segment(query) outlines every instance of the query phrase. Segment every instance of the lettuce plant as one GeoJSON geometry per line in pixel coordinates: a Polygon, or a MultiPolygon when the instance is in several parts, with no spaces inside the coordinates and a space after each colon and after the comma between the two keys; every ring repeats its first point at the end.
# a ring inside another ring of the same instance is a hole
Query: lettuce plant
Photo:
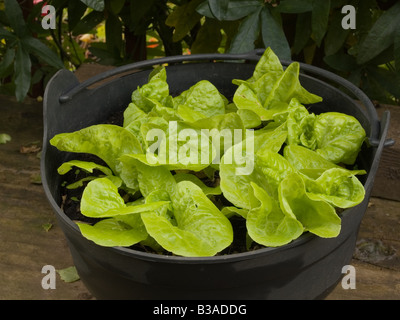
{"type": "Polygon", "coordinates": [[[353,168],[366,135],[364,130],[355,117],[341,113],[329,112],[317,115],[309,112],[305,105],[322,101],[321,97],[307,91],[299,82],[299,64],[295,62],[284,69],[276,55],[268,48],[255,67],[253,75],[250,79],[232,79],[238,87],[230,103],[210,81],[202,80],[176,97],[170,96],[165,67],[156,68],[150,75],[148,83],[134,90],[131,102],[124,111],[123,126],[99,124],[75,132],[58,134],[49,142],[61,151],[92,154],[104,161],[105,165],[76,159],[62,164],[57,172],[62,175],[76,168],[87,173],[87,177],[66,187],[84,186],[80,204],[81,213],[88,217],[100,219],[94,224],[77,222],[83,236],[102,246],[132,246],[139,243],[161,253],[169,252],[181,256],[214,256],[230,246],[234,238],[233,217],[240,219],[246,227],[248,240],[262,246],[275,247],[285,245],[307,232],[326,238],[336,237],[340,233],[341,220],[337,210],[355,206],[364,199],[365,191],[357,176],[367,172],[353,168]]]}

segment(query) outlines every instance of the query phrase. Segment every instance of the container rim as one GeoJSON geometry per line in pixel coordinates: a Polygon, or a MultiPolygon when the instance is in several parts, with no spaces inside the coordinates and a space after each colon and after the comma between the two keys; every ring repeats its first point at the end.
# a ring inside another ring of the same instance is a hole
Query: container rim
{"type": "MultiPolygon", "coordinates": [[[[245,54],[201,54],[173,56],[142,61],[119,67],[104,72],[78,84],[59,96],[59,103],[62,104],[71,101],[76,94],[90,86],[105,79],[132,71],[139,70],[156,65],[174,63],[179,63],[187,61],[208,61],[212,62],[219,61],[258,61],[263,53],[265,49],[259,49],[245,54]]],[[[133,256],[146,260],[173,263],[195,264],[200,263],[204,264],[217,263],[254,259],[261,255],[270,254],[299,246],[317,237],[309,232],[305,232],[298,238],[287,244],[279,247],[268,247],[246,252],[237,253],[207,257],[184,257],[180,256],[166,255],[144,252],[124,247],[102,247],[105,249],[127,256],[133,256]]],[[[311,74],[328,80],[340,85],[348,90],[357,97],[364,106],[371,122],[370,143],[372,147],[383,147],[384,142],[380,134],[380,123],[374,105],[364,92],[349,81],[329,71],[300,62],[300,72],[305,71],[311,74]]],[[[77,226],[61,209],[51,194],[45,173],[45,156],[48,144],[48,137],[46,127],[46,121],[44,121],[44,129],[43,154],[41,158],[41,170],[43,186],[47,198],[62,223],[85,240],[90,241],[82,237],[77,226]]],[[[364,188],[371,188],[375,173],[370,172],[364,188]]],[[[47,110],[46,98],[48,89],[51,85],[52,81],[50,80],[44,96],[44,118],[47,110]]],[[[287,66],[294,61],[281,60],[282,66],[287,66]]],[[[348,214],[349,209],[345,209],[341,215],[343,217],[348,214]]]]}

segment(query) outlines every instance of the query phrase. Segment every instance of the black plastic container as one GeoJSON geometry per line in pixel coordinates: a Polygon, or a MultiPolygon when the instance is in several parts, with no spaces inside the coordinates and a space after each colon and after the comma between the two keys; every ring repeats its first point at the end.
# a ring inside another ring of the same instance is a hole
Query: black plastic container
{"type": "MultiPolygon", "coordinates": [[[[250,252],[201,258],[193,258],[157,255],[120,247],[108,248],[99,246],[81,236],[77,226],[60,209],[61,198],[60,191],[61,178],[57,173],[57,169],[63,162],[72,158],[72,154],[60,152],[48,143],[55,134],[74,131],[104,121],[113,113],[127,107],[133,90],[147,82],[152,65],[167,63],[167,79],[172,94],[182,92],[200,80],[209,80],[228,98],[233,96],[236,86],[232,84],[232,79],[248,79],[252,74],[256,63],[248,63],[259,59],[261,52],[241,55],[218,55],[212,54],[171,57],[141,62],[121,67],[92,78],[80,84],[70,71],[60,70],[47,85],[44,100],[44,139],[41,166],[43,188],[67,240],[75,265],[82,280],[90,292],[98,299],[313,299],[323,297],[337,284],[342,275],[342,268],[351,261],[361,220],[366,210],[383,147],[389,124],[389,113],[385,113],[381,121],[378,120],[374,107],[366,95],[346,80],[326,71],[307,65],[301,65],[300,81],[307,90],[323,97],[324,101],[312,106],[312,112],[339,111],[355,116],[365,128],[371,146],[363,148],[357,161],[358,165],[369,173],[363,179],[367,197],[358,206],[345,210],[342,214],[342,230],[337,238],[325,239],[306,233],[288,245],[276,248],[265,248],[250,252]],[[93,84],[113,76],[111,80],[94,88],[93,84]],[[348,90],[348,94],[327,83],[332,82],[348,90]]],[[[282,65],[286,66],[290,63],[282,61],[282,65]]]]}

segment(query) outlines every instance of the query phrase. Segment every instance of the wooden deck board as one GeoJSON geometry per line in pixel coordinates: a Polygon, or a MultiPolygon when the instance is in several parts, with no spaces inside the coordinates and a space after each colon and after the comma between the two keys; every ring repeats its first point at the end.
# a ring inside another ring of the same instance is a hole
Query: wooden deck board
{"type": "MultiPolygon", "coordinates": [[[[36,153],[21,153],[21,146],[40,144],[42,139],[42,104],[29,99],[23,104],[16,103],[12,97],[0,96],[0,133],[8,133],[13,139],[6,144],[0,145],[0,299],[70,299],[74,300],[93,299],[81,281],[65,284],[57,274],[56,290],[44,290],[40,284],[44,275],[40,272],[44,265],[52,265],[58,270],[74,265],[61,229],[57,226],[54,215],[46,199],[41,185],[32,183],[34,179],[40,172],[40,163],[36,153]],[[52,223],[52,228],[47,232],[42,225],[52,223]]],[[[393,113],[389,137],[398,141],[397,145],[385,150],[381,167],[376,178],[373,196],[360,228],[357,247],[352,264],[356,271],[356,289],[344,290],[340,282],[326,299],[330,300],[377,299],[400,299],[400,181],[399,177],[400,123],[400,107],[384,106],[377,111],[388,109],[393,113]]]]}

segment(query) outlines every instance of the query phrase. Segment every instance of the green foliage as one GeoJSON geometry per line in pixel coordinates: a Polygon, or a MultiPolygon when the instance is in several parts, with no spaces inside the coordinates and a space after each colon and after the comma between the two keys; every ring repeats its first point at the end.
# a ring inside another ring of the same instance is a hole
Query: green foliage
{"type": "Polygon", "coordinates": [[[1,93],[14,93],[20,102],[27,94],[39,96],[47,81],[57,69],[64,67],[74,70],[83,63],[95,61],[103,64],[120,65],[140,60],[172,55],[218,52],[243,53],[262,47],[271,47],[280,59],[304,62],[328,69],[348,79],[358,86],[372,98],[385,103],[400,103],[400,3],[393,0],[248,0],[183,0],[179,1],[149,0],[50,0],[46,2],[56,8],[56,30],[46,30],[40,27],[42,2],[34,6],[31,1],[24,1],[24,6],[15,0],[5,0],[0,10],[0,53],[2,57],[0,64],[1,93]],[[356,13],[356,29],[343,29],[342,24],[345,13],[340,12],[344,5],[354,6],[356,13]]]}
{"type": "Polygon", "coordinates": [[[230,218],[238,218],[248,235],[247,242],[253,241],[259,245],[274,247],[284,245],[296,239],[306,231],[325,238],[336,237],[340,232],[342,222],[335,208],[351,208],[364,200],[364,187],[355,175],[366,174],[364,170],[351,170],[365,138],[365,131],[356,119],[346,114],[332,112],[311,115],[302,103],[312,104],[322,99],[306,90],[299,83],[298,62],[293,62],[284,70],[278,58],[271,49],[267,48],[257,65],[251,78],[232,80],[238,87],[231,105],[209,81],[202,80],[172,99],[169,93],[166,69],[160,66],[150,73],[148,82],[135,90],[132,95],[132,101],[124,111],[124,127],[100,124],[88,127],[75,132],[58,134],[49,141],[61,151],[92,154],[101,158],[110,168],[91,162],[73,160],[63,163],[57,171],[62,175],[76,167],[90,174],[90,182],[83,186],[79,209],[85,217],[100,219],[90,224],[78,223],[82,235],[100,246],[131,246],[135,244],[150,246],[158,252],[171,253],[182,256],[212,256],[228,248],[234,240],[234,230],[230,218]]]}

